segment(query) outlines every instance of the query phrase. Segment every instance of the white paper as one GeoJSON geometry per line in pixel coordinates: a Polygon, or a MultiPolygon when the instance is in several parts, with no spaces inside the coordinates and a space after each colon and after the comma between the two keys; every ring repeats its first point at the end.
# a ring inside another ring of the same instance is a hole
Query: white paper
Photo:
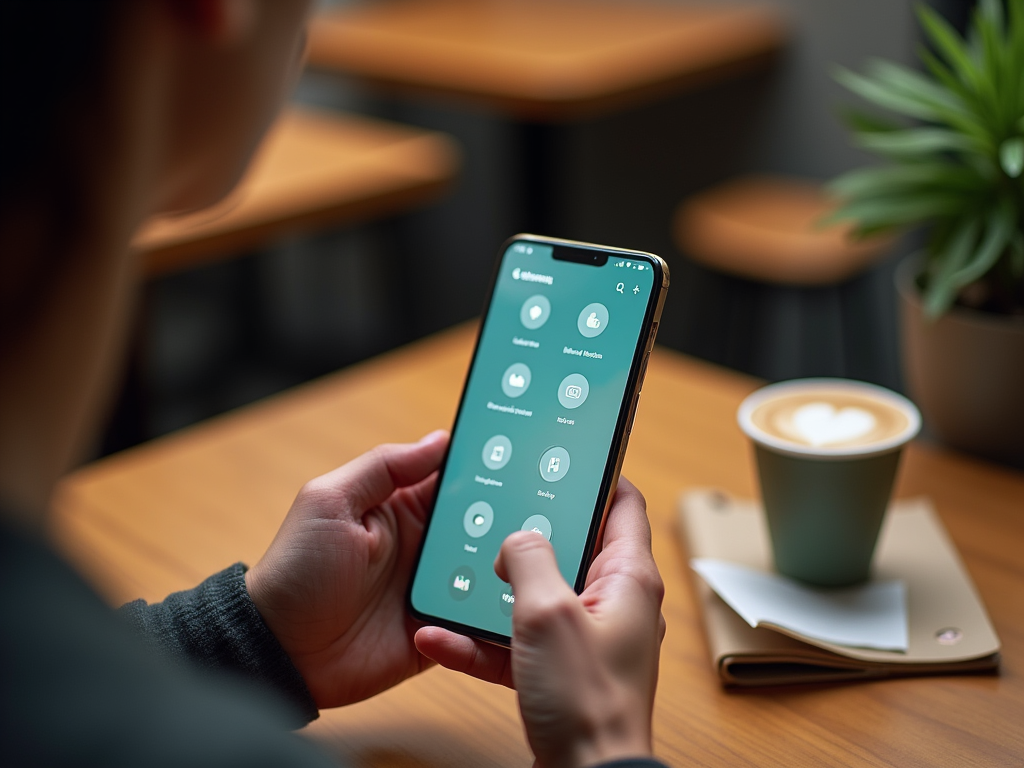
{"type": "Polygon", "coordinates": [[[785,577],[714,558],[694,558],[690,565],[718,595],[753,628],[766,623],[787,629],[806,637],[844,646],[906,652],[908,648],[908,630],[905,583],[900,580],[869,582],[860,586],[837,589],[815,589],[785,577]]]}

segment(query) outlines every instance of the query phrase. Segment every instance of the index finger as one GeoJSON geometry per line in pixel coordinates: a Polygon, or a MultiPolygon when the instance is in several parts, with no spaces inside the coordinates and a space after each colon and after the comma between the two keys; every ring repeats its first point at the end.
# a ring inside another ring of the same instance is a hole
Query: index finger
{"type": "Polygon", "coordinates": [[[664,588],[653,556],[651,527],[646,514],[646,503],[641,493],[626,478],[621,478],[606,523],[602,547],[587,573],[585,596],[594,583],[606,577],[627,575],[646,592],[657,597],[659,602],[664,588]]]}
{"type": "Polygon", "coordinates": [[[602,551],[612,548],[625,549],[637,554],[651,556],[652,535],[649,520],[646,514],[646,502],[640,491],[625,477],[620,477],[617,488],[605,527],[602,551]]]}
{"type": "Polygon", "coordinates": [[[512,534],[506,538],[495,561],[495,570],[499,578],[510,583],[518,604],[534,607],[542,606],[569,596],[575,597],[575,593],[565,580],[559,570],[552,546],[544,536],[534,532],[521,531],[512,534]]]}

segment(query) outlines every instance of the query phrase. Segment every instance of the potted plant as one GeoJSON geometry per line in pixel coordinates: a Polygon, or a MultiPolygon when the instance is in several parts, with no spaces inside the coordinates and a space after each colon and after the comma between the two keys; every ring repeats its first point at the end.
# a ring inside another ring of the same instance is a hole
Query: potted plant
{"type": "Polygon", "coordinates": [[[920,51],[926,73],[885,61],[870,62],[864,75],[841,69],[836,76],[844,86],[891,115],[863,114],[850,115],[855,143],[889,161],[886,165],[855,170],[836,179],[830,187],[842,203],[832,219],[851,221],[859,237],[918,225],[926,228],[926,249],[898,268],[905,380],[931,431],[949,445],[1024,466],[1024,133],[1024,0],[980,0],[965,40],[939,14],[922,5],[917,12],[931,48],[920,51]]]}

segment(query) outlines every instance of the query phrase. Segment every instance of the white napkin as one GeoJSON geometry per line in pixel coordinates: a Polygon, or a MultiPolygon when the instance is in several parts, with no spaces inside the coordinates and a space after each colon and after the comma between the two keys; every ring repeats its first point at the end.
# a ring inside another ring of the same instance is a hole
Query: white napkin
{"type": "Polygon", "coordinates": [[[689,564],[718,595],[752,627],[767,623],[813,639],[844,646],[906,652],[908,648],[908,628],[905,583],[900,580],[873,582],[854,587],[835,589],[815,589],[783,576],[712,558],[693,558],[689,564]]]}

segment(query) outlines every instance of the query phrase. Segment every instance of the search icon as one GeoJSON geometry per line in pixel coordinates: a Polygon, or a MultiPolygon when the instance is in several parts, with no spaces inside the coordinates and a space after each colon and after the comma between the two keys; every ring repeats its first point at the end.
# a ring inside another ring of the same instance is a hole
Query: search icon
{"type": "Polygon", "coordinates": [[[619,282],[616,287],[616,291],[620,293],[621,294],[623,294],[624,284],[625,283],[619,282]]]}

